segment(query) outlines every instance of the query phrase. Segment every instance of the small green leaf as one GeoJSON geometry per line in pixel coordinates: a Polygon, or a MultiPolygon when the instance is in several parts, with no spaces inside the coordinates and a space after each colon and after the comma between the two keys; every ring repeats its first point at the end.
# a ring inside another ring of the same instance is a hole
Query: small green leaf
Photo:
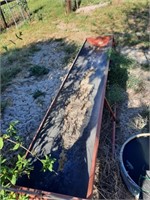
{"type": "Polygon", "coordinates": [[[17,178],[16,175],[13,175],[11,180],[10,180],[13,185],[17,184],[16,183],[17,178]]]}
{"type": "Polygon", "coordinates": [[[49,171],[51,171],[52,173],[53,169],[53,164],[50,164],[49,168],[48,166],[49,171]]]}
{"type": "Polygon", "coordinates": [[[0,195],[4,196],[5,195],[5,191],[3,189],[0,191],[0,195]]]}
{"type": "Polygon", "coordinates": [[[4,145],[3,139],[4,138],[0,137],[0,151],[2,149],[4,145]]]}
{"type": "Polygon", "coordinates": [[[1,164],[5,163],[6,161],[6,159],[2,159],[4,160],[1,160],[1,164]]]}
{"type": "Polygon", "coordinates": [[[7,134],[4,134],[3,137],[3,139],[7,139],[11,137],[7,134]]]}
{"type": "Polygon", "coordinates": [[[20,146],[20,144],[18,142],[13,148],[13,150],[17,150],[20,146]]]}

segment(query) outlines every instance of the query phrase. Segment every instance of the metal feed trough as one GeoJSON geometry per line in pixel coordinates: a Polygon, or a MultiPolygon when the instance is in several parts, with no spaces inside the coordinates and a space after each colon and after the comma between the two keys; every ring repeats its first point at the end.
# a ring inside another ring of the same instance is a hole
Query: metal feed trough
{"type": "MultiPolygon", "coordinates": [[[[99,142],[105,94],[107,78],[109,66],[109,50],[112,48],[113,40],[112,36],[104,36],[106,37],[91,38],[87,38],[84,43],[62,84],[58,93],[49,108],[32,142],[29,148],[30,151],[34,152],[38,157],[43,158],[45,154],[57,160],[53,165],[55,172],[51,172],[49,171],[43,172],[41,163],[36,158],[32,158],[33,160],[34,169],[31,173],[30,180],[25,176],[21,178],[17,181],[19,192],[30,194],[30,199],[65,199],[92,198],[93,186],[95,171],[96,160],[99,142]]],[[[30,157],[30,155],[27,151],[26,157],[30,157]]]]}

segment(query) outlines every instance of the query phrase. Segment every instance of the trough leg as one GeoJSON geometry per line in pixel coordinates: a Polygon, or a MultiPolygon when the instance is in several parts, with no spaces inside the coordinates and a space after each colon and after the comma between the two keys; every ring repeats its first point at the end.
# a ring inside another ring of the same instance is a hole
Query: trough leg
{"type": "Polygon", "coordinates": [[[107,99],[106,98],[105,96],[104,103],[105,107],[107,108],[111,115],[113,119],[113,124],[112,139],[112,157],[114,157],[115,151],[115,136],[116,122],[117,121],[116,118],[116,104],[114,107],[114,112],[112,109],[107,99]]]}

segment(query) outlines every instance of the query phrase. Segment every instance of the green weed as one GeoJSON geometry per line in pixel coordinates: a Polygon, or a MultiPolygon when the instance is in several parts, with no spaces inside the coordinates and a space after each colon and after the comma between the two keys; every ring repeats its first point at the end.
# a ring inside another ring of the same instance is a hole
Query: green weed
{"type": "Polygon", "coordinates": [[[150,66],[149,63],[145,63],[147,64],[141,64],[141,68],[145,71],[149,71],[150,70],[150,66]]]}
{"type": "Polygon", "coordinates": [[[112,105],[116,103],[120,103],[123,102],[124,98],[125,99],[124,91],[121,87],[116,84],[113,84],[115,85],[111,85],[108,89],[107,87],[107,95],[106,95],[108,100],[110,103],[112,105]]]}
{"type": "Polygon", "coordinates": [[[129,77],[127,83],[127,87],[130,88],[136,89],[138,85],[140,82],[140,80],[134,76],[133,75],[129,75],[129,77]]]}
{"type": "Polygon", "coordinates": [[[36,65],[32,67],[31,67],[29,71],[30,71],[30,75],[33,76],[39,77],[40,76],[45,75],[49,73],[49,71],[46,67],[37,65],[36,65]]]}
{"type": "Polygon", "coordinates": [[[33,98],[36,99],[41,96],[45,96],[45,92],[39,91],[41,90],[36,90],[33,95],[33,98]]]}
{"type": "Polygon", "coordinates": [[[41,50],[41,48],[39,46],[35,45],[31,45],[31,47],[29,47],[29,53],[32,54],[36,52],[41,50]]]}
{"type": "Polygon", "coordinates": [[[29,153],[32,158],[37,158],[35,159],[42,163],[42,169],[44,172],[48,170],[52,172],[53,171],[54,172],[53,168],[55,160],[57,159],[50,157],[52,156],[44,155],[46,156],[42,159],[35,155],[24,146],[23,145],[21,141],[21,138],[17,135],[17,131],[16,126],[18,122],[19,121],[15,121],[11,122],[8,128],[6,133],[1,135],[0,140],[0,148],[1,152],[4,152],[0,155],[1,167],[1,176],[0,174],[1,180],[1,184],[2,190],[1,188],[0,195],[1,199],[6,199],[10,200],[15,199],[25,200],[30,199],[25,195],[23,196],[14,192],[11,192],[7,189],[16,185],[17,180],[24,175],[26,175],[29,179],[31,171],[34,170],[32,159],[27,159],[24,150],[29,153]],[[8,156],[9,155],[5,153],[9,151],[9,154],[13,155],[12,157],[8,156]],[[22,153],[17,151],[21,149],[22,153]]]}
{"type": "Polygon", "coordinates": [[[3,91],[9,82],[15,77],[16,77],[16,76],[21,70],[21,68],[17,66],[15,67],[10,67],[5,69],[4,67],[1,71],[1,81],[2,89],[1,87],[2,91],[3,91]]]}
{"type": "Polygon", "coordinates": [[[128,69],[133,65],[133,61],[127,57],[125,56],[124,56],[118,52],[113,50],[110,55],[110,61],[111,59],[110,66],[110,70],[108,76],[108,80],[110,85],[116,84],[125,89],[126,89],[126,86],[128,78],[128,69]]]}
{"type": "Polygon", "coordinates": [[[136,94],[137,93],[144,92],[145,90],[145,83],[141,80],[140,80],[136,88],[135,89],[136,94]]]}
{"type": "Polygon", "coordinates": [[[1,114],[2,116],[5,110],[8,105],[8,101],[2,101],[1,104],[1,114]]]}

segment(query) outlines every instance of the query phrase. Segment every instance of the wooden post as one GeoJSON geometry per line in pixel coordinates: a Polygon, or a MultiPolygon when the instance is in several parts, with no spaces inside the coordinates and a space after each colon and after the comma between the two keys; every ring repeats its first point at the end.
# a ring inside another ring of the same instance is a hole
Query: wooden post
{"type": "Polygon", "coordinates": [[[66,0],[66,12],[69,13],[71,12],[71,0],[66,0]]]}
{"type": "Polygon", "coordinates": [[[5,17],[1,8],[0,6],[0,14],[1,14],[4,26],[4,28],[7,28],[8,27],[7,23],[5,19],[5,17]]]}

